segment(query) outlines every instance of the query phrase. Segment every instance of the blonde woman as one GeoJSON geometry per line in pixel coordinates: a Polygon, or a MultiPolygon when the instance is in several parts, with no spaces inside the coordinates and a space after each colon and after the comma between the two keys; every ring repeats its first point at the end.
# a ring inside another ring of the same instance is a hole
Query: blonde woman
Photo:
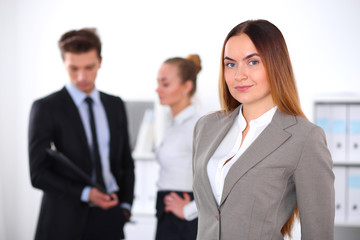
{"type": "Polygon", "coordinates": [[[199,115],[191,100],[196,90],[196,83],[197,75],[201,69],[201,63],[199,55],[190,55],[186,58],[171,58],[165,61],[159,69],[158,78],[158,85],[157,92],[159,96],[160,104],[165,105],[170,107],[172,118],[171,124],[166,131],[161,143],[156,152],[156,158],[160,166],[160,176],[157,184],[158,188],[157,202],[156,206],[157,212],[157,221],[156,240],[189,240],[196,239],[197,227],[197,211],[195,203],[193,199],[192,186],[193,181],[192,166],[192,149],[193,129],[199,115]]]}

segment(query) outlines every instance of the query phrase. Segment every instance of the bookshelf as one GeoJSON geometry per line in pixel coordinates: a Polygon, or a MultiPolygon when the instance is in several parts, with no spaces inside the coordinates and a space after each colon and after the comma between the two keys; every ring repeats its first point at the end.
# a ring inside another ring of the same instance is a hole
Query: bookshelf
{"type": "Polygon", "coordinates": [[[335,176],[335,239],[359,239],[360,233],[360,142],[360,96],[348,95],[343,96],[328,96],[317,98],[314,102],[314,123],[322,127],[325,132],[328,145],[330,151],[333,159],[333,169],[335,176]]]}

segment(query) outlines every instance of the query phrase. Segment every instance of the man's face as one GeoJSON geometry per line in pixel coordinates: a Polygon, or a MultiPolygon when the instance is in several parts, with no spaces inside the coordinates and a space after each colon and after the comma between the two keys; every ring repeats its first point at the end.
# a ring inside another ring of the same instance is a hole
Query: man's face
{"type": "Polygon", "coordinates": [[[68,52],[64,53],[64,65],[67,72],[73,85],[77,87],[80,90],[87,94],[91,93],[95,86],[95,82],[98,70],[101,66],[101,58],[99,59],[95,50],[90,50],[89,52],[81,53],[80,54],[68,52]]]}

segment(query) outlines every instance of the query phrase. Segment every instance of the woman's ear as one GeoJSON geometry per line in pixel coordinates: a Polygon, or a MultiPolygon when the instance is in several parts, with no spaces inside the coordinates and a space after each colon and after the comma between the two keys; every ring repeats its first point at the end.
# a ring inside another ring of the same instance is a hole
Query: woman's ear
{"type": "Polygon", "coordinates": [[[186,95],[190,93],[193,88],[193,82],[191,80],[187,80],[186,82],[185,80],[184,87],[184,91],[186,92],[183,92],[187,94],[186,95]]]}

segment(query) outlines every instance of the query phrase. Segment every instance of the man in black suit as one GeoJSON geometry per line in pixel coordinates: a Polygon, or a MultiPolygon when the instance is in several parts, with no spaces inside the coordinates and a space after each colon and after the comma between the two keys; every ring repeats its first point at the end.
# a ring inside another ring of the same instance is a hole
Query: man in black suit
{"type": "Polygon", "coordinates": [[[65,68],[71,81],[60,90],[34,102],[31,110],[29,128],[29,151],[31,182],[34,187],[44,191],[35,239],[40,240],[70,240],[75,239],[84,240],[95,239],[118,240],[124,238],[123,229],[125,222],[129,220],[134,188],[134,165],[129,145],[126,114],[124,104],[120,98],[106,94],[97,90],[95,86],[95,80],[102,61],[101,52],[101,43],[95,29],[83,29],[70,31],[62,35],[59,41],[59,45],[65,68]],[[49,148],[53,148],[67,156],[72,162],[105,188],[109,194],[102,193],[99,189],[89,186],[73,172],[60,162],[53,159],[45,151],[49,148]]]}

